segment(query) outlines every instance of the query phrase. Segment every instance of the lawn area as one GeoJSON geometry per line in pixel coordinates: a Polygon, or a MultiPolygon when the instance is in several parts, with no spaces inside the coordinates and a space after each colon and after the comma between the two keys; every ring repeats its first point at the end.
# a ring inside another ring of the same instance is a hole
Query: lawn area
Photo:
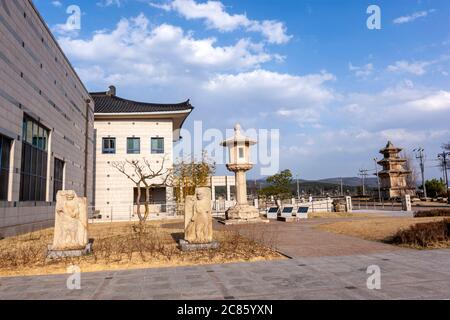
{"type": "Polygon", "coordinates": [[[54,261],[46,261],[46,251],[47,245],[52,243],[53,237],[53,228],[0,240],[0,276],[22,275],[57,274],[65,273],[69,265],[78,265],[83,272],[106,270],[181,266],[186,265],[227,263],[234,262],[282,259],[282,256],[268,246],[261,245],[263,239],[256,239],[265,235],[253,235],[245,238],[235,232],[226,230],[214,231],[214,238],[220,242],[220,248],[216,250],[207,250],[192,252],[183,252],[177,248],[177,240],[184,236],[183,220],[176,221],[172,220],[169,221],[157,221],[147,222],[145,232],[141,233],[136,232],[137,223],[128,222],[120,223],[98,223],[89,225],[89,237],[93,239],[93,253],[89,256],[74,258],[67,258],[54,261]]]}
{"type": "MultiPolygon", "coordinates": [[[[371,218],[358,220],[352,220],[329,223],[318,225],[316,228],[326,231],[361,238],[367,240],[383,242],[388,242],[398,231],[407,229],[419,223],[435,222],[444,220],[444,217],[419,218],[401,217],[375,217],[371,218]]],[[[446,248],[450,247],[450,242],[447,241],[434,244],[427,248],[446,248]]],[[[404,246],[422,249],[422,247],[417,247],[404,245],[404,246]]]]}
{"type": "Polygon", "coordinates": [[[308,213],[308,218],[314,219],[333,218],[361,218],[376,217],[376,215],[372,214],[362,213],[342,212],[310,212],[312,213],[308,213]]]}

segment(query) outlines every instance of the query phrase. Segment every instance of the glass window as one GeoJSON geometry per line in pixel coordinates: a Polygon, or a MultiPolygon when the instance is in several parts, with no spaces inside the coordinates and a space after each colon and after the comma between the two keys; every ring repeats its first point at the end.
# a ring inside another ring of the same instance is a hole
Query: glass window
{"type": "Polygon", "coordinates": [[[63,190],[63,185],[64,161],[63,161],[59,159],[55,158],[54,167],[54,183],[53,196],[53,200],[56,201],[56,196],[58,191],[63,190]]]}
{"type": "Polygon", "coordinates": [[[20,201],[45,201],[45,191],[47,183],[47,163],[48,159],[47,150],[49,131],[37,121],[26,115],[25,115],[23,120],[22,145],[22,152],[20,188],[20,201]]]}
{"type": "Polygon", "coordinates": [[[117,139],[108,137],[109,138],[103,138],[102,151],[103,154],[115,154],[116,152],[116,140],[117,139]]]}
{"type": "Polygon", "coordinates": [[[12,140],[7,137],[0,135],[0,200],[6,201],[8,194],[9,175],[10,157],[10,153],[12,142],[12,140]]]}
{"type": "Polygon", "coordinates": [[[140,138],[127,138],[127,153],[130,154],[139,154],[140,152],[140,138]]]}
{"type": "Polygon", "coordinates": [[[151,138],[151,153],[154,154],[163,154],[164,152],[164,138],[151,138]]]}
{"type": "Polygon", "coordinates": [[[39,126],[35,123],[33,123],[32,138],[32,145],[36,147],[38,147],[39,133],[38,135],[39,126]]]}
{"type": "Polygon", "coordinates": [[[31,119],[28,119],[24,121],[25,125],[26,138],[26,142],[27,142],[30,144],[34,143],[33,142],[33,123],[31,119]]]}

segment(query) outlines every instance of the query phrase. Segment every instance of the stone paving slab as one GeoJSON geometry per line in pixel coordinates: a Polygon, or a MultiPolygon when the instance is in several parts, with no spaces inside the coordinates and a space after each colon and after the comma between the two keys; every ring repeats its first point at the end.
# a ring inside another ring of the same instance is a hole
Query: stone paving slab
{"type": "MultiPolygon", "coordinates": [[[[0,299],[93,299],[154,299],[158,300],[171,299],[381,299],[450,299],[450,249],[421,251],[401,248],[321,231],[313,227],[325,221],[317,220],[292,223],[272,222],[268,225],[238,227],[239,233],[254,235],[263,232],[271,242],[278,250],[293,258],[270,261],[225,264],[127,270],[81,273],[82,290],[69,290],[65,287],[68,275],[53,275],[22,277],[0,277],[0,299]],[[378,265],[381,270],[381,290],[368,290],[366,284],[368,276],[366,272],[369,265],[378,265]]],[[[216,224],[214,228],[222,228],[216,224]]],[[[327,223],[333,219],[327,219],[327,223]]]]}
{"type": "Polygon", "coordinates": [[[82,290],[66,290],[67,275],[62,275],[0,278],[0,299],[171,299],[342,299],[450,299],[450,275],[442,270],[450,270],[450,249],[422,251],[401,250],[395,252],[333,257],[310,257],[250,263],[239,263],[201,266],[86,273],[82,273],[82,290]],[[368,265],[377,264],[381,270],[381,290],[369,290],[366,286],[368,265]],[[441,270],[436,270],[435,266],[440,266],[441,270]]]}
{"type": "Polygon", "coordinates": [[[257,240],[274,247],[281,253],[289,257],[315,257],[338,256],[360,255],[369,254],[380,252],[392,252],[400,250],[408,250],[391,245],[365,240],[358,238],[319,230],[315,227],[321,224],[347,220],[352,220],[352,218],[348,219],[320,219],[306,220],[290,223],[275,221],[270,221],[270,227],[265,225],[243,226],[232,226],[231,228],[240,232],[245,236],[254,237],[255,235],[257,240]],[[263,238],[257,238],[263,234],[263,238]]]}

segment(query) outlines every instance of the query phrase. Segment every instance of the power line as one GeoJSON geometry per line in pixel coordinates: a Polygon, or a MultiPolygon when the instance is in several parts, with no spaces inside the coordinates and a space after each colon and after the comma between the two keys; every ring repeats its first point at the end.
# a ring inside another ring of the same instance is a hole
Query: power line
{"type": "MultiPolygon", "coordinates": [[[[448,156],[450,156],[450,152],[445,152],[445,151],[439,154],[438,155],[438,159],[441,160],[444,175],[444,179],[446,184],[447,189],[446,190],[448,195],[449,184],[447,172],[448,168],[448,156]]],[[[448,197],[448,201],[450,204],[450,197],[448,197]]]]}
{"type": "Polygon", "coordinates": [[[420,163],[421,174],[422,180],[422,185],[424,196],[426,199],[427,197],[425,182],[424,173],[425,169],[424,162],[425,159],[424,150],[423,148],[418,148],[413,150],[415,153],[416,151],[416,159],[419,159],[420,163]]]}
{"type": "Polygon", "coordinates": [[[362,177],[362,184],[363,192],[363,196],[365,196],[365,180],[368,175],[369,170],[365,169],[360,169],[358,175],[362,177]]]}

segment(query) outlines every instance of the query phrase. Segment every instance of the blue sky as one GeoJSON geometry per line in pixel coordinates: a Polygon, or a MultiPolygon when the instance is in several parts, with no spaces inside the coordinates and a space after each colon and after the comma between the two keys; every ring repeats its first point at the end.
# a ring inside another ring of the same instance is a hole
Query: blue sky
{"type": "MultiPolygon", "coordinates": [[[[187,0],[134,0],[54,1],[34,0],[36,5],[88,88],[93,91],[105,90],[111,83],[117,86],[119,96],[151,102],[178,102],[190,98],[196,109],[185,125],[191,131],[195,120],[203,120],[203,128],[228,129],[238,120],[244,128],[280,129],[280,169],[288,168],[306,179],[356,175],[360,168],[374,169],[373,159],[389,139],[410,153],[416,146],[425,148],[427,156],[427,178],[441,176],[435,160],[442,143],[450,141],[450,23],[450,2],[445,0],[349,1],[318,0],[302,1],[225,0],[221,1],[187,0]],[[68,17],[65,9],[72,4],[81,7],[81,30],[67,30],[64,26],[68,17]],[[369,30],[366,25],[368,5],[377,4],[381,10],[381,30],[369,30]]],[[[259,176],[259,170],[254,170],[249,176],[259,176]]],[[[226,173],[222,165],[217,173],[226,173]]]]}

